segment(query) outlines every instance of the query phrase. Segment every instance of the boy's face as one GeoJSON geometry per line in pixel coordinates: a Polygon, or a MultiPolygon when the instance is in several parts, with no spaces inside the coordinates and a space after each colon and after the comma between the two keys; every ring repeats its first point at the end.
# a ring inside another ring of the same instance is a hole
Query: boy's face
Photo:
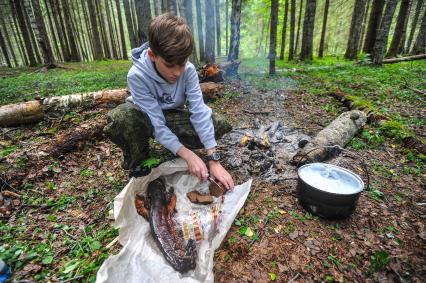
{"type": "Polygon", "coordinates": [[[158,71],[168,82],[172,84],[175,83],[182,74],[184,71],[185,66],[186,62],[184,64],[180,65],[175,64],[171,64],[165,61],[162,57],[158,56],[155,55],[151,49],[148,49],[148,55],[153,62],[155,62],[155,65],[158,71]]]}

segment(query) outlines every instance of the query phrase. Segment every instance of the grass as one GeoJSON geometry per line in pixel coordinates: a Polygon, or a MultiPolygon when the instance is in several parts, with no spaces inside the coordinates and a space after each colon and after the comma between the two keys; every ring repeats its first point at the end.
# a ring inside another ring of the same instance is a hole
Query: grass
{"type": "Polygon", "coordinates": [[[36,97],[47,97],[94,91],[105,89],[125,88],[127,84],[127,73],[131,65],[130,61],[98,61],[100,62],[80,63],[66,63],[62,64],[66,69],[60,68],[44,71],[37,69],[16,69],[12,70],[4,68],[0,68],[0,105],[32,100],[36,97]]]}

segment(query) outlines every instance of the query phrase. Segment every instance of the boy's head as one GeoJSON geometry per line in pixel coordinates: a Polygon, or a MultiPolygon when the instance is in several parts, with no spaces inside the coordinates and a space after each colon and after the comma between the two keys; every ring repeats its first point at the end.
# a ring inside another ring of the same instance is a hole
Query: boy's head
{"type": "Polygon", "coordinates": [[[153,19],[149,27],[148,32],[150,47],[148,50],[148,55],[155,64],[157,71],[170,83],[175,83],[184,71],[185,65],[188,58],[192,52],[194,44],[190,30],[182,18],[169,14],[163,14],[153,19]]]}

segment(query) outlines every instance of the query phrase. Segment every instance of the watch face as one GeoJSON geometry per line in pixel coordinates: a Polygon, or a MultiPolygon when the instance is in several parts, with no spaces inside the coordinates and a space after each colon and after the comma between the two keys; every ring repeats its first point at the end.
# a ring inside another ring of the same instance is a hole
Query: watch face
{"type": "Polygon", "coordinates": [[[217,161],[220,160],[220,154],[216,152],[212,153],[209,157],[209,160],[217,161]]]}

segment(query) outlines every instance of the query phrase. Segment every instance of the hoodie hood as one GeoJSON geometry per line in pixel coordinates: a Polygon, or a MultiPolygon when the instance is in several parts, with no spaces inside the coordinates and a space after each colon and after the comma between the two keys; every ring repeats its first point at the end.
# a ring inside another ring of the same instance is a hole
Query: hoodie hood
{"type": "Polygon", "coordinates": [[[149,48],[149,42],[145,43],[139,47],[135,48],[131,50],[131,56],[133,65],[145,76],[159,83],[168,83],[165,79],[160,76],[153,63],[149,57],[147,53],[149,48]]]}

